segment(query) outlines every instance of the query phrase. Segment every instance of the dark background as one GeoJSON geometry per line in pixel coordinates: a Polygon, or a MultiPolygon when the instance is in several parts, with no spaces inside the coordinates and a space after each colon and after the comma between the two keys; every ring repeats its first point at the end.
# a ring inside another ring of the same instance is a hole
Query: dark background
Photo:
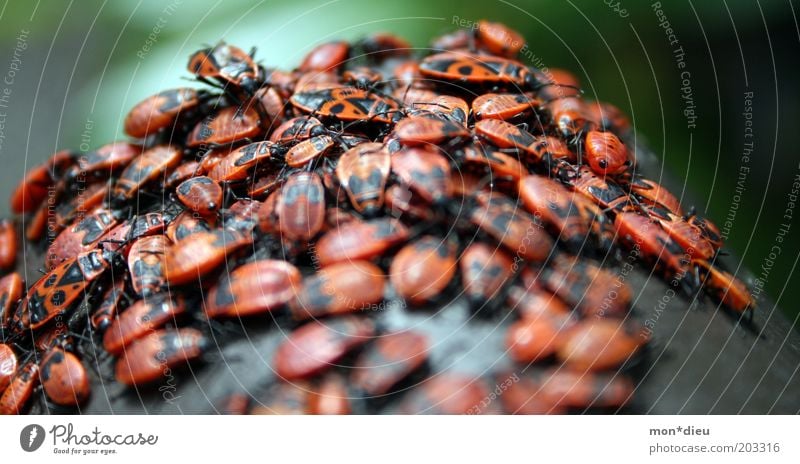
{"type": "MultiPolygon", "coordinates": [[[[0,198],[6,198],[27,167],[40,162],[57,148],[89,149],[123,136],[120,125],[128,109],[142,98],[164,88],[182,85],[189,53],[222,38],[246,48],[258,46],[258,58],[268,65],[290,68],[316,43],[337,38],[354,39],[370,31],[387,30],[409,37],[416,47],[425,47],[431,37],[455,29],[454,17],[469,21],[486,18],[502,21],[523,33],[537,61],[525,64],[572,69],[582,80],[587,96],[615,103],[631,115],[637,130],[663,161],[664,180],[682,200],[721,225],[735,211],[727,247],[757,276],[770,266],[764,287],[795,321],[799,311],[800,286],[793,273],[800,251],[800,224],[790,220],[786,240],[773,250],[794,179],[800,172],[797,139],[800,42],[795,5],[789,0],[761,1],[661,1],[661,7],[684,52],[685,68],[681,71],[651,1],[620,0],[617,10],[602,0],[560,1],[486,1],[460,4],[458,11],[444,2],[421,0],[386,2],[360,0],[275,2],[182,0],[123,2],[45,0],[40,2],[5,2],[0,13],[0,95],[8,95],[0,114],[0,198]],[[697,127],[688,128],[681,91],[683,70],[688,71],[697,127]],[[745,112],[752,114],[753,151],[748,163],[741,163],[745,140],[745,112]],[[736,196],[741,166],[750,168],[736,196]],[[745,92],[753,92],[752,111],[745,110],[745,92]],[[778,256],[770,265],[770,252],[778,256]]],[[[0,213],[9,213],[3,201],[0,213]]]]}

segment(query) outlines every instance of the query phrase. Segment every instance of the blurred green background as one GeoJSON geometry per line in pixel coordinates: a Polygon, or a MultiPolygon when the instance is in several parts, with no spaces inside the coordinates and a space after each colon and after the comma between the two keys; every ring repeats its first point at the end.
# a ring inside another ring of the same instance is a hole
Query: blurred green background
{"type": "Polygon", "coordinates": [[[27,168],[61,147],[88,149],[123,136],[120,123],[132,104],[163,88],[183,85],[188,54],[223,38],[244,48],[258,46],[258,58],[268,65],[291,69],[314,44],[337,38],[353,39],[372,31],[392,31],[409,38],[417,47],[425,47],[431,37],[457,28],[454,22],[489,18],[507,23],[524,34],[539,66],[570,68],[581,78],[588,97],[613,102],[631,115],[637,130],[659,156],[674,192],[723,227],[730,216],[728,246],[756,276],[764,275],[765,288],[794,321],[800,311],[800,287],[793,275],[800,251],[800,226],[784,216],[795,177],[800,173],[797,139],[800,39],[792,0],[760,1],[669,1],[655,2],[595,0],[521,1],[442,2],[419,0],[384,2],[361,0],[308,1],[180,0],[150,1],[48,0],[33,2],[5,2],[0,13],[0,33],[2,37],[0,97],[0,197],[6,197],[27,168]],[[775,242],[783,223],[790,225],[784,243],[775,242]],[[692,128],[684,111],[691,106],[697,118],[692,128]],[[754,145],[748,161],[741,160],[748,141],[754,145]],[[745,101],[745,92],[752,92],[752,104],[745,101]],[[748,171],[737,187],[743,165],[748,171]]]}

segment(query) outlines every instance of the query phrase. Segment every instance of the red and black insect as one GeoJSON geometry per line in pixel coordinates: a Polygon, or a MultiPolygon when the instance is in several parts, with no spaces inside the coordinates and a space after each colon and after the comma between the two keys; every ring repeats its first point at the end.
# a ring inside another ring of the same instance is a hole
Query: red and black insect
{"type": "Polygon", "coordinates": [[[259,260],[244,265],[237,268],[210,290],[205,305],[205,312],[210,318],[225,317],[245,317],[272,311],[282,307],[292,299],[300,291],[302,278],[300,272],[294,265],[282,260],[259,260]]]}
{"type": "Polygon", "coordinates": [[[495,298],[500,297],[499,293],[510,281],[514,274],[514,264],[512,259],[504,250],[479,242],[472,242],[462,254],[459,260],[463,290],[473,307],[482,304],[486,304],[495,298]]]}
{"type": "Polygon", "coordinates": [[[506,121],[527,118],[536,112],[541,112],[542,102],[531,95],[507,93],[501,94],[487,93],[474,98],[472,105],[472,113],[476,119],[498,119],[506,121]]]}
{"type": "Polygon", "coordinates": [[[79,301],[108,270],[121,264],[121,256],[116,253],[98,250],[91,250],[66,261],[45,275],[29,289],[28,294],[18,308],[13,318],[13,323],[17,331],[38,329],[54,319],[71,311],[75,303],[79,301]]]}
{"type": "Polygon", "coordinates": [[[352,384],[365,395],[372,396],[384,395],[388,393],[400,382],[421,367],[426,361],[428,357],[429,343],[426,335],[413,331],[405,331],[383,335],[365,349],[355,362],[351,378],[352,384]]]}
{"type": "Polygon", "coordinates": [[[21,276],[17,272],[13,272],[1,278],[0,279],[0,327],[4,328],[8,327],[15,308],[22,297],[24,293],[24,282],[21,276]]]}
{"type": "MultiPolygon", "coordinates": [[[[603,317],[622,317],[627,313],[633,298],[633,292],[627,284],[618,280],[618,275],[607,269],[601,268],[586,260],[580,260],[572,258],[566,258],[562,255],[551,261],[551,265],[538,272],[535,276],[541,286],[548,291],[556,295],[561,300],[584,316],[603,317]]],[[[527,280],[528,288],[532,285],[523,272],[523,280],[527,280]]]]}
{"type": "Polygon", "coordinates": [[[606,217],[596,205],[579,193],[570,191],[560,183],[543,176],[531,175],[523,178],[519,183],[519,196],[524,205],[529,212],[544,222],[555,236],[571,250],[579,250],[586,246],[590,232],[594,232],[594,238],[600,241],[599,245],[603,249],[608,249],[612,243],[606,243],[610,223],[606,222],[606,217]]]}
{"type": "Polygon", "coordinates": [[[618,368],[623,363],[633,358],[638,351],[647,342],[647,336],[631,324],[611,319],[604,319],[592,318],[580,322],[565,334],[562,341],[558,347],[556,355],[563,365],[578,372],[593,371],[600,371],[618,368]]]}
{"type": "Polygon", "coordinates": [[[283,238],[291,242],[297,241],[302,242],[308,242],[318,234],[324,225],[325,217],[325,191],[322,181],[316,173],[310,172],[298,172],[291,175],[281,189],[281,194],[276,206],[276,213],[279,218],[279,227],[283,238]]]}
{"type": "Polygon", "coordinates": [[[112,190],[112,203],[121,204],[135,198],[143,186],[156,182],[160,178],[165,179],[169,171],[173,169],[180,163],[182,156],[182,151],[172,146],[160,145],[145,151],[131,162],[116,181],[112,190]]]}
{"type": "Polygon", "coordinates": [[[630,183],[630,187],[631,193],[635,194],[638,200],[642,203],[650,205],[659,206],[664,208],[673,214],[680,216],[684,215],[680,202],[674,195],[661,185],[651,180],[638,176],[634,176],[630,183]]]}
{"type": "Polygon", "coordinates": [[[336,170],[337,177],[340,184],[347,193],[354,208],[366,216],[372,216],[380,209],[384,201],[385,187],[391,167],[391,157],[380,143],[365,143],[352,148],[340,157],[336,170]]]}
{"type": "Polygon", "coordinates": [[[322,123],[314,117],[310,116],[301,116],[287,120],[275,129],[270,136],[269,141],[281,145],[299,142],[316,136],[325,135],[329,132],[322,123]]]}
{"type": "Polygon", "coordinates": [[[375,265],[367,261],[349,261],[326,266],[314,275],[306,278],[303,282],[301,288],[296,289],[296,296],[292,301],[290,306],[294,319],[306,319],[359,311],[371,308],[383,299],[386,279],[383,271],[375,265]]]}
{"type": "Polygon", "coordinates": [[[172,243],[165,234],[138,238],[132,245],[129,252],[127,261],[131,285],[135,294],[142,297],[148,297],[158,292],[167,285],[162,264],[166,253],[172,243]]]}
{"type": "Polygon", "coordinates": [[[208,96],[205,92],[186,87],[166,90],[147,98],[135,105],[125,118],[124,125],[125,132],[132,137],[143,138],[173,125],[180,115],[192,112],[208,96]]]}
{"type": "Polygon", "coordinates": [[[632,212],[622,212],[616,216],[614,223],[615,229],[621,241],[629,248],[636,247],[641,253],[643,258],[650,262],[658,263],[668,277],[684,276],[688,269],[689,257],[684,249],[672,239],[668,233],[664,231],[658,222],[648,217],[632,212]]]}
{"type": "Polygon", "coordinates": [[[17,370],[19,361],[17,356],[12,347],[5,343],[0,343],[0,394],[2,394],[11,382],[17,370]]]}
{"type": "Polygon", "coordinates": [[[346,223],[324,234],[317,242],[315,249],[319,263],[324,266],[339,262],[354,260],[371,259],[380,255],[392,247],[406,241],[409,236],[409,231],[403,224],[393,218],[381,218],[368,221],[354,221],[346,223]]]}
{"type": "Polygon", "coordinates": [[[60,346],[54,346],[44,356],[40,364],[40,380],[47,398],[56,405],[77,407],[84,403],[88,400],[91,391],[89,378],[86,369],[76,355],[60,346]]]}
{"type": "Polygon", "coordinates": [[[101,208],[89,215],[72,227],[61,232],[48,248],[45,258],[45,266],[50,269],[70,258],[74,257],[80,253],[89,251],[119,222],[113,212],[108,209],[101,208]]]}
{"type": "Polygon", "coordinates": [[[391,163],[392,171],[400,181],[416,192],[419,197],[430,203],[437,204],[453,196],[453,183],[451,179],[450,164],[444,156],[436,152],[415,148],[400,150],[391,157],[391,163]]]}
{"type": "Polygon", "coordinates": [[[455,245],[447,240],[432,236],[424,236],[414,242],[403,247],[393,259],[389,271],[390,280],[397,294],[411,304],[418,305],[430,302],[441,295],[443,291],[450,283],[457,270],[455,245]]]}
{"type": "Polygon", "coordinates": [[[480,191],[477,196],[480,206],[471,212],[470,219],[473,223],[504,246],[511,252],[533,261],[544,261],[552,252],[554,241],[545,230],[540,221],[526,213],[513,201],[499,193],[488,194],[480,191]]]}
{"type": "Polygon", "coordinates": [[[75,181],[81,177],[93,176],[103,179],[115,173],[124,168],[138,156],[142,153],[142,146],[135,144],[124,142],[114,142],[100,147],[83,155],[76,157],[76,164],[67,172],[67,178],[71,181],[75,181]]]}
{"type": "Polygon", "coordinates": [[[317,72],[334,71],[344,64],[348,59],[350,51],[350,47],[349,43],[341,41],[335,41],[324,43],[314,48],[305,56],[298,69],[301,72],[307,73],[310,72],[317,72]]]}
{"type": "Polygon", "coordinates": [[[394,130],[394,136],[401,144],[409,146],[421,146],[436,145],[445,142],[449,140],[470,137],[470,133],[465,126],[447,119],[430,115],[424,115],[422,116],[412,116],[404,119],[397,123],[394,130]]]}
{"type": "Polygon", "coordinates": [[[290,101],[297,109],[311,114],[315,116],[339,121],[352,122],[356,121],[361,122],[372,121],[380,123],[391,123],[398,119],[400,114],[396,103],[375,93],[353,87],[337,87],[331,88],[300,90],[293,94],[290,101]]]}
{"type": "MultiPolygon", "coordinates": [[[[501,152],[490,148],[481,144],[477,143],[463,147],[456,152],[458,162],[463,163],[463,167],[476,169],[483,178],[487,176],[494,182],[505,181],[509,180],[516,181],[529,172],[521,162],[520,163],[518,156],[501,152]]],[[[475,191],[466,190],[467,195],[472,195],[475,191]]],[[[466,173],[458,173],[463,177],[466,173]]]]}
{"type": "Polygon", "coordinates": [[[203,49],[191,55],[187,68],[200,81],[216,86],[220,86],[227,91],[237,92],[240,88],[246,95],[253,95],[264,80],[259,68],[252,59],[252,55],[247,53],[235,46],[221,42],[213,47],[203,49]]]}
{"type": "Polygon", "coordinates": [[[115,377],[118,382],[127,385],[142,385],[152,382],[165,375],[165,368],[171,369],[201,357],[209,346],[208,338],[199,331],[191,328],[182,328],[174,330],[161,330],[153,332],[129,345],[116,363],[115,372],[115,377]]]}
{"type": "Polygon", "coordinates": [[[631,165],[629,158],[628,151],[624,144],[617,136],[610,132],[603,132],[592,130],[587,133],[584,144],[586,160],[594,172],[600,175],[608,175],[613,176],[625,173],[631,165]]]}
{"type": "Polygon", "coordinates": [[[283,380],[291,381],[310,377],[332,367],[346,354],[352,350],[368,342],[373,337],[375,329],[373,324],[370,320],[357,318],[353,316],[346,316],[324,321],[311,321],[292,332],[280,345],[277,350],[272,365],[277,375],[283,380]]]}
{"type": "Polygon", "coordinates": [[[77,156],[75,152],[68,150],[61,150],[52,155],[47,161],[29,170],[11,194],[10,203],[12,212],[19,214],[32,212],[38,209],[48,197],[51,187],[58,181],[73,164],[77,156]]]}
{"type": "Polygon", "coordinates": [[[329,135],[318,135],[302,141],[288,150],[285,156],[286,164],[290,167],[300,167],[311,163],[334,147],[335,143],[334,139],[329,135]]]}
{"type": "Polygon", "coordinates": [[[90,315],[90,321],[92,328],[101,332],[105,331],[121,310],[125,300],[125,280],[118,277],[117,281],[110,285],[97,305],[92,311],[90,315]]]}
{"type": "Polygon", "coordinates": [[[13,269],[16,263],[18,246],[17,231],[15,224],[11,221],[7,219],[2,219],[0,222],[0,269],[5,270],[13,269]]]}
{"type": "Polygon", "coordinates": [[[510,359],[520,363],[530,363],[540,361],[552,357],[574,324],[574,320],[567,316],[541,315],[538,317],[521,319],[510,326],[506,333],[505,343],[510,359]]]}
{"type": "Polygon", "coordinates": [[[252,244],[253,238],[251,234],[231,229],[216,229],[208,232],[199,232],[188,236],[170,246],[166,253],[162,264],[166,280],[169,285],[181,285],[196,282],[205,275],[214,270],[224,262],[226,258],[246,246],[252,244]]]}
{"type": "Polygon", "coordinates": [[[31,360],[18,369],[14,376],[0,398],[0,415],[21,414],[24,410],[26,405],[38,383],[39,379],[39,366],[35,361],[31,360]]]}
{"type": "Polygon", "coordinates": [[[506,88],[512,91],[535,91],[545,86],[553,84],[540,81],[535,73],[531,72],[526,66],[519,62],[511,59],[489,55],[477,55],[466,53],[445,52],[426,57],[419,65],[420,72],[423,76],[433,79],[461,84],[506,88]]]}
{"type": "Polygon", "coordinates": [[[218,183],[210,178],[205,176],[198,176],[187,180],[181,183],[176,189],[176,194],[179,200],[189,209],[203,216],[208,216],[216,213],[222,204],[222,198],[223,194],[222,189],[218,183]]]}
{"type": "Polygon", "coordinates": [[[509,58],[515,58],[519,52],[525,45],[525,40],[518,32],[500,23],[480,20],[475,29],[475,39],[481,47],[493,54],[503,56],[509,58]]]}
{"type": "Polygon", "coordinates": [[[345,83],[346,84],[360,89],[369,90],[376,88],[383,80],[383,75],[378,71],[368,67],[360,66],[344,71],[342,76],[345,83]]]}
{"type": "Polygon", "coordinates": [[[208,177],[218,182],[226,182],[239,181],[247,179],[251,172],[260,165],[265,166],[269,160],[281,154],[282,150],[279,146],[272,142],[264,141],[249,144],[232,151],[219,161],[213,169],[209,172],[208,177]]]}
{"type": "Polygon", "coordinates": [[[199,122],[188,136],[186,146],[190,148],[214,147],[227,145],[242,141],[251,141],[262,133],[262,121],[254,105],[248,103],[243,107],[227,107],[223,108],[213,115],[199,122]]]}
{"type": "Polygon", "coordinates": [[[755,308],[757,303],[747,287],[747,285],[733,275],[714,266],[707,261],[701,260],[693,262],[698,271],[703,287],[714,299],[737,313],[744,313],[755,308]]]}
{"type": "Polygon", "coordinates": [[[583,134],[589,131],[597,129],[598,124],[586,110],[586,106],[584,101],[576,97],[567,97],[553,100],[547,103],[546,107],[550,115],[555,133],[571,143],[579,141],[583,134]]]}
{"type": "Polygon", "coordinates": [[[404,104],[408,109],[409,115],[416,116],[420,115],[437,116],[462,126],[467,125],[470,112],[469,105],[461,98],[449,95],[439,95],[433,92],[429,95],[425,92],[418,91],[410,91],[404,95],[404,104]]]}
{"type": "Polygon", "coordinates": [[[82,190],[68,202],[64,202],[56,207],[55,215],[56,225],[60,228],[66,228],[77,218],[81,218],[100,207],[103,203],[107,201],[109,196],[110,184],[106,181],[99,181],[87,186],[82,190]]]}
{"type": "Polygon", "coordinates": [[[174,321],[188,310],[183,297],[173,298],[166,294],[157,294],[137,301],[119,315],[106,330],[103,337],[103,348],[111,354],[118,355],[123,352],[128,345],[170,322],[174,321]]]}
{"type": "Polygon", "coordinates": [[[165,233],[172,243],[176,243],[194,234],[211,231],[212,227],[208,220],[201,217],[198,217],[189,211],[185,211],[177,216],[168,226],[165,233]]]}

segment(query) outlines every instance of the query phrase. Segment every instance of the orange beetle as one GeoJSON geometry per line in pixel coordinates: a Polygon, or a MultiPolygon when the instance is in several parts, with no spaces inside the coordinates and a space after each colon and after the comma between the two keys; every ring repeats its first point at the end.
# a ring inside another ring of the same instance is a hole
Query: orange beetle
{"type": "Polygon", "coordinates": [[[374,396],[389,393],[393,387],[424,364],[428,357],[429,343],[427,338],[424,334],[413,331],[405,331],[387,334],[382,336],[364,350],[355,362],[354,369],[351,377],[353,385],[366,395],[374,396]]]}
{"type": "Polygon", "coordinates": [[[504,251],[480,242],[472,242],[461,256],[459,261],[464,292],[474,307],[488,302],[498,296],[498,292],[508,283],[513,274],[513,261],[504,251]]]}
{"type": "Polygon", "coordinates": [[[391,157],[380,143],[366,143],[357,146],[344,153],[339,160],[336,170],[337,179],[349,196],[352,204],[356,210],[368,216],[375,214],[383,204],[386,184],[391,167],[391,157]]]}
{"type": "Polygon", "coordinates": [[[38,383],[39,377],[39,365],[34,361],[29,361],[17,371],[7,388],[5,389],[0,397],[0,415],[21,414],[38,383]]]}
{"type": "Polygon", "coordinates": [[[91,391],[88,375],[79,358],[74,354],[57,346],[46,353],[40,364],[40,380],[46,395],[53,403],[62,406],[79,406],[87,400],[91,391]]]}
{"type": "Polygon", "coordinates": [[[214,115],[207,118],[197,124],[185,143],[187,147],[194,148],[231,144],[243,140],[250,140],[261,134],[262,130],[259,115],[252,105],[248,105],[243,108],[227,107],[220,110],[214,115]]]}
{"type": "Polygon", "coordinates": [[[219,184],[210,178],[205,176],[193,177],[181,183],[176,189],[176,194],[179,200],[189,209],[201,215],[206,216],[216,213],[222,205],[222,198],[223,194],[222,189],[219,184]]]}
{"type": "Polygon", "coordinates": [[[168,285],[181,285],[193,282],[212,271],[222,264],[229,255],[252,243],[252,235],[228,229],[217,229],[212,231],[195,233],[173,244],[167,251],[162,264],[168,285]]]}
{"type": "Polygon", "coordinates": [[[316,274],[305,279],[290,306],[295,319],[306,319],[357,311],[371,308],[382,300],[384,295],[385,277],[383,271],[375,265],[366,261],[348,261],[331,265],[322,269],[316,274]]]}
{"type": "Polygon", "coordinates": [[[298,68],[300,72],[329,71],[334,70],[342,65],[349,58],[350,47],[347,42],[339,41],[335,41],[322,44],[314,48],[307,54],[298,68]]]}
{"type": "Polygon", "coordinates": [[[114,355],[120,354],[126,347],[136,340],[174,320],[185,313],[187,309],[182,298],[174,299],[165,294],[159,294],[154,296],[137,301],[115,319],[105,332],[103,339],[103,346],[105,350],[114,355]]]}
{"type": "Polygon", "coordinates": [[[289,177],[281,189],[281,193],[276,206],[276,213],[279,219],[279,227],[283,238],[289,241],[307,242],[317,235],[323,227],[325,219],[325,191],[322,181],[315,172],[296,172],[289,177]]]}
{"type": "Polygon", "coordinates": [[[452,279],[457,269],[455,251],[453,245],[439,238],[431,236],[425,236],[401,249],[394,258],[390,267],[390,279],[397,294],[412,304],[418,305],[429,302],[439,296],[452,279]]]}
{"type": "Polygon", "coordinates": [[[512,58],[516,57],[525,44],[524,38],[516,31],[498,22],[492,22],[485,20],[479,20],[475,32],[475,37],[481,46],[487,49],[490,53],[507,57],[512,58]]]}
{"type": "Polygon", "coordinates": [[[610,319],[587,319],[576,324],[564,337],[557,351],[558,358],[569,368],[579,371],[597,371],[617,368],[623,363],[632,358],[648,339],[644,336],[644,332],[636,333],[635,329],[629,324],[610,319]]]}
{"type": "Polygon", "coordinates": [[[162,91],[155,95],[149,97],[137,104],[127,115],[124,122],[124,131],[132,137],[141,138],[172,125],[182,112],[186,113],[197,107],[205,96],[204,92],[189,88],[176,88],[162,91]]]}
{"type": "Polygon", "coordinates": [[[165,375],[165,369],[170,369],[198,358],[209,348],[208,339],[198,330],[190,328],[184,328],[175,330],[161,330],[154,332],[132,343],[125,351],[116,363],[115,372],[115,377],[118,382],[127,385],[140,385],[152,382],[165,375]]]}
{"type": "Polygon", "coordinates": [[[14,268],[16,262],[18,243],[16,227],[12,221],[4,219],[0,221],[0,269],[5,270],[9,270],[14,268]]]}
{"type": "Polygon", "coordinates": [[[281,307],[295,297],[301,287],[301,275],[298,269],[290,263],[280,260],[258,260],[239,267],[222,280],[209,292],[205,307],[205,312],[210,318],[223,317],[244,317],[274,310],[281,307]]]}
{"type": "Polygon", "coordinates": [[[425,201],[436,204],[452,196],[453,192],[453,185],[450,175],[450,164],[444,156],[435,152],[414,148],[401,150],[391,157],[392,172],[404,183],[414,190],[425,201]]]}

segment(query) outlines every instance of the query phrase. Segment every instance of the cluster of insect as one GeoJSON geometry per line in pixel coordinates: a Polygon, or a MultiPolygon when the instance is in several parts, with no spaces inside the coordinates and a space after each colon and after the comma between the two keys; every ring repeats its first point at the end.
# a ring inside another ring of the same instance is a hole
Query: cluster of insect
{"type": "MultiPolygon", "coordinates": [[[[722,238],[713,223],[685,210],[666,188],[637,174],[628,118],[612,105],[583,99],[577,78],[565,71],[542,72],[514,60],[524,42],[518,33],[500,24],[483,21],[475,31],[458,31],[436,39],[428,53],[420,54],[404,39],[381,32],[354,43],[332,42],[315,47],[293,72],[265,68],[240,48],[222,43],[191,55],[187,70],[207,87],[169,89],[145,99],[129,112],[123,129],[134,140],[110,143],[86,154],[63,150],[28,172],[10,200],[28,242],[46,249],[43,276],[27,289],[19,273],[10,272],[0,280],[0,385],[2,413],[24,412],[38,390],[49,407],[78,407],[89,399],[92,382],[84,360],[87,350],[115,357],[114,379],[123,385],[142,386],[160,379],[165,371],[208,356],[210,338],[230,320],[274,319],[287,335],[269,359],[279,381],[255,406],[244,393],[225,399],[225,412],[348,413],[372,399],[402,390],[391,408],[401,412],[474,413],[497,383],[511,374],[499,372],[480,378],[445,372],[418,375],[435,340],[416,329],[391,332],[375,321],[375,311],[425,311],[462,297],[477,315],[514,319],[507,329],[505,353],[524,370],[489,409],[514,413],[538,413],[621,407],[632,397],[633,383],[624,368],[641,356],[649,337],[628,318],[633,293],[618,273],[625,256],[633,256],[688,292],[704,291],[733,314],[744,314],[754,305],[744,284],[715,264],[722,238]],[[388,300],[407,302],[401,308],[383,304],[388,300]]],[[[14,270],[18,245],[15,221],[0,222],[0,268],[14,270]]]]}

